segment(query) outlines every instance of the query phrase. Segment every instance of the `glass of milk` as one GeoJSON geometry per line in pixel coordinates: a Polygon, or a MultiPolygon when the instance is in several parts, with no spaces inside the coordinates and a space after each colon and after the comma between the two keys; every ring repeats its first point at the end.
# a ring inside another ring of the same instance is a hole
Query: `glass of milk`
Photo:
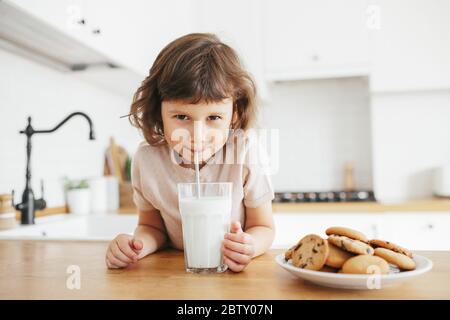
{"type": "Polygon", "coordinates": [[[224,264],[221,249],[225,233],[229,231],[231,215],[232,201],[232,183],[225,182],[223,183],[178,183],[178,193],[179,207],[182,220],[183,239],[186,271],[195,273],[204,272],[212,273],[223,272],[227,270],[227,265],[224,264]]]}

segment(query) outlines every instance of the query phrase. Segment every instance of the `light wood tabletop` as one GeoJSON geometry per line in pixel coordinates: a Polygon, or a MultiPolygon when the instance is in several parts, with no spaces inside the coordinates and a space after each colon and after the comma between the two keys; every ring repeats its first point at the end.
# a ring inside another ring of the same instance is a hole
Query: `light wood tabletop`
{"type": "Polygon", "coordinates": [[[273,250],[253,260],[243,273],[226,272],[222,274],[191,274],[185,272],[183,252],[172,250],[162,251],[146,257],[128,268],[120,270],[108,270],[105,265],[104,258],[107,242],[93,242],[5,240],[0,242],[0,299],[433,299],[450,299],[450,251],[427,251],[418,253],[431,259],[434,263],[433,269],[428,273],[391,288],[361,291],[332,289],[317,286],[296,278],[275,263],[274,258],[282,250],[273,250]],[[80,270],[80,289],[67,289],[67,281],[71,276],[68,271],[80,270]]]}

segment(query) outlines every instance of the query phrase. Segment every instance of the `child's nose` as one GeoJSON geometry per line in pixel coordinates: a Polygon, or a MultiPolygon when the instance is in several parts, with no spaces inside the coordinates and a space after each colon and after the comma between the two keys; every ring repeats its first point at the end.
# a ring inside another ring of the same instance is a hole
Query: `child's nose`
{"type": "Polygon", "coordinates": [[[193,134],[191,135],[193,139],[192,144],[193,147],[195,151],[201,151],[204,145],[204,123],[201,121],[195,121],[194,123],[193,134]]]}
{"type": "Polygon", "coordinates": [[[194,121],[194,130],[193,135],[194,141],[202,141],[203,137],[204,129],[204,125],[203,121],[194,121]]]}

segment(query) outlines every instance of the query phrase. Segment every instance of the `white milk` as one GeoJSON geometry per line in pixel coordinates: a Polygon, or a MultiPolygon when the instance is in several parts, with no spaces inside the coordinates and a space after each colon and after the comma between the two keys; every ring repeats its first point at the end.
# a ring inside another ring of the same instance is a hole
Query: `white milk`
{"type": "Polygon", "coordinates": [[[222,259],[221,248],[225,234],[229,229],[231,210],[231,199],[227,197],[202,197],[200,198],[191,198],[181,199],[179,203],[182,220],[183,237],[185,254],[188,268],[218,268],[222,263],[222,259]]]}

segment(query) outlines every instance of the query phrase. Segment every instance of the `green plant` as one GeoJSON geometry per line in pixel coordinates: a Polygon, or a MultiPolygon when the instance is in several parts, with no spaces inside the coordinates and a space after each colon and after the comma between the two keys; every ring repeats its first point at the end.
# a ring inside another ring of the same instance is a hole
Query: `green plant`
{"type": "Polygon", "coordinates": [[[85,179],[71,180],[66,177],[64,179],[64,188],[66,191],[76,189],[85,189],[89,188],[89,184],[87,180],[85,179]]]}

